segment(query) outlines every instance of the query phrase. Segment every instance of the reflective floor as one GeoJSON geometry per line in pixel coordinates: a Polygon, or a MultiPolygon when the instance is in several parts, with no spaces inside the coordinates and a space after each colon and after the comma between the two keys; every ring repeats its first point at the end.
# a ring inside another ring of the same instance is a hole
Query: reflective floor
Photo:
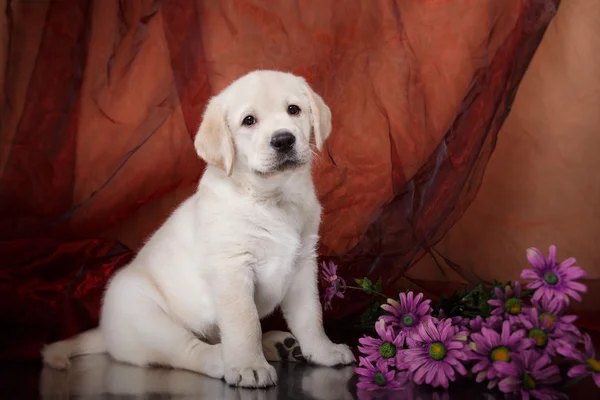
{"type": "Polygon", "coordinates": [[[350,383],[353,373],[353,367],[346,367],[339,369],[316,367],[295,363],[274,363],[278,373],[279,385],[269,389],[239,389],[228,386],[224,381],[209,378],[199,374],[181,370],[156,368],[146,369],[115,362],[105,355],[93,355],[73,359],[71,368],[67,373],[45,368],[41,371],[40,388],[41,397],[49,399],[64,398],[76,398],[81,399],[120,396],[159,399],[237,399],[241,400],[302,399],[342,400],[354,398],[351,392],[350,383]]]}
{"type": "MultiPolygon", "coordinates": [[[[222,381],[213,379],[189,371],[155,368],[149,369],[118,363],[103,354],[73,358],[70,371],[64,372],[42,367],[38,364],[11,364],[4,362],[0,364],[0,398],[5,399],[113,399],[200,399],[217,400],[221,399],[250,400],[299,399],[329,400],[366,399],[433,399],[437,400],[456,399],[499,399],[503,397],[471,382],[455,383],[449,393],[431,390],[425,387],[407,387],[401,391],[375,396],[356,392],[353,367],[334,368],[316,367],[301,363],[274,363],[278,373],[278,386],[268,389],[239,389],[230,387],[222,381]]],[[[568,393],[571,399],[588,398],[590,393],[598,393],[591,381],[568,393]]]]}

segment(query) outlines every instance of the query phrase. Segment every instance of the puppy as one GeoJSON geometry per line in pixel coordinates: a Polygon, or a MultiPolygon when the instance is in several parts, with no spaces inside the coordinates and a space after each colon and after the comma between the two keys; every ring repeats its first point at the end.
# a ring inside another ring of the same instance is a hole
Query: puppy
{"type": "Polygon", "coordinates": [[[288,73],[264,70],[251,72],[231,84],[209,102],[195,140],[196,151],[208,164],[195,194],[181,204],[167,220],[150,238],[132,262],[113,276],[104,295],[99,327],[69,339],[48,345],[41,351],[45,364],[58,369],[68,368],[71,356],[108,352],[115,360],[141,366],[157,364],[198,372],[243,387],[264,387],[277,384],[276,370],[267,362],[261,341],[260,319],[280,308],[306,359],[323,367],[352,363],[355,357],[346,345],[332,343],[324,332],[317,283],[318,270],[316,248],[321,211],[311,176],[312,144],[320,150],[331,131],[331,112],[321,97],[301,78],[288,73]]]}

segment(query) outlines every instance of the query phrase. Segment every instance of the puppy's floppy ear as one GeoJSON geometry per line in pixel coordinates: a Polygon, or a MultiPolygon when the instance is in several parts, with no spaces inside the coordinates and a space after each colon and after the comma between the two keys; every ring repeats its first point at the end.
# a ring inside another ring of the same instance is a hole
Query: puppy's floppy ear
{"type": "Polygon", "coordinates": [[[225,111],[216,98],[212,98],[208,104],[205,111],[201,125],[196,135],[194,144],[198,155],[209,164],[217,167],[223,170],[229,176],[231,175],[235,150],[231,131],[227,123],[225,111]]]}
{"type": "Polygon", "coordinates": [[[330,134],[332,129],[331,116],[331,111],[322,98],[307,84],[306,87],[306,91],[312,116],[314,137],[316,146],[319,151],[322,149],[323,145],[330,134]]]}

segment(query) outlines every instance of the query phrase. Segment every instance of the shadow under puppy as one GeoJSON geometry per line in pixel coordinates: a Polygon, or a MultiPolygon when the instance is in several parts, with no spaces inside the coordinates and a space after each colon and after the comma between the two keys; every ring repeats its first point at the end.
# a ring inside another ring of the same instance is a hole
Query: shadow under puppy
{"type": "Polygon", "coordinates": [[[107,352],[116,360],[142,366],[157,364],[198,372],[243,387],[263,387],[277,384],[276,370],[266,361],[265,353],[278,359],[276,350],[263,351],[263,345],[267,348],[291,335],[280,332],[281,340],[273,340],[273,335],[262,338],[260,320],[280,307],[291,331],[299,343],[303,356],[310,362],[324,366],[353,363],[355,357],[346,345],[332,343],[324,332],[317,283],[318,270],[316,249],[321,213],[311,174],[313,146],[320,150],[331,131],[331,112],[321,97],[314,92],[304,79],[285,72],[260,70],[252,72],[235,81],[209,102],[195,140],[196,151],[208,164],[195,194],[182,203],[146,243],[132,262],[116,273],[109,283],[103,299],[99,327],[71,338],[48,345],[42,351],[45,364],[58,369],[68,368],[71,356],[107,352]]]}

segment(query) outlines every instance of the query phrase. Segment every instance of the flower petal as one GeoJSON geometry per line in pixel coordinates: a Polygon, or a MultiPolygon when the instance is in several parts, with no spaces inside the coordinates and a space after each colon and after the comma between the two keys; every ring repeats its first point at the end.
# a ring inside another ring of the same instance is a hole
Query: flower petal
{"type": "Polygon", "coordinates": [[[556,262],[557,249],[555,245],[551,245],[550,244],[549,249],[548,263],[553,266],[557,263],[556,262]]]}
{"type": "Polygon", "coordinates": [[[566,286],[573,290],[574,290],[585,293],[587,292],[587,286],[579,282],[571,281],[566,284],[566,286]]]}
{"type": "Polygon", "coordinates": [[[518,391],[519,390],[520,380],[512,376],[511,376],[504,379],[503,379],[498,383],[498,387],[501,392],[506,393],[514,393],[518,391]]]}
{"type": "Polygon", "coordinates": [[[524,269],[521,273],[520,277],[523,279],[528,279],[532,280],[539,279],[539,275],[533,270],[529,269],[524,269]]]}
{"type": "Polygon", "coordinates": [[[574,378],[588,373],[588,370],[587,365],[583,364],[572,367],[568,372],[568,376],[571,378],[574,378]]]}
{"type": "Polygon", "coordinates": [[[546,259],[542,253],[536,248],[528,248],[526,251],[526,256],[529,262],[533,267],[537,269],[541,269],[545,267],[546,265],[546,259]]]}

